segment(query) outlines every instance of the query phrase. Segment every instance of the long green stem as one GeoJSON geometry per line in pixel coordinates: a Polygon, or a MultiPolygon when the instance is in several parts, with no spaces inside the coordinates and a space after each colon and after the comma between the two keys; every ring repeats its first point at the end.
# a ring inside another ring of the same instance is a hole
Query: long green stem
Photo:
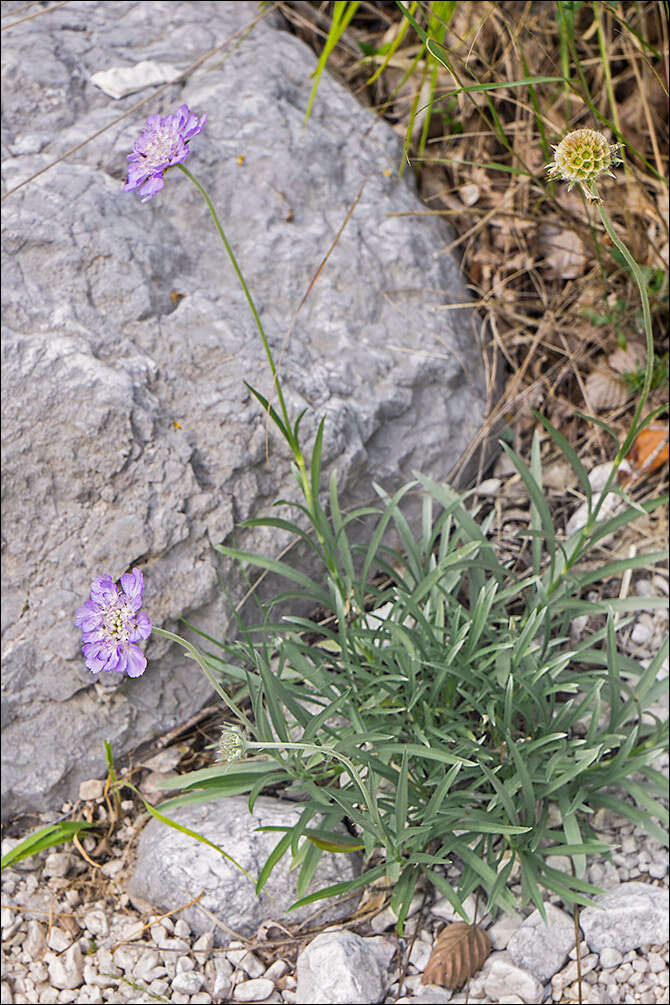
{"type": "Polygon", "coordinates": [[[252,730],[252,725],[247,717],[235,702],[227,696],[225,692],[196,648],[186,640],[177,635],[159,627],[153,626],[153,632],[181,645],[187,652],[198,664],[206,675],[212,686],[228,707],[248,729],[252,730]]]}
{"type": "Polygon", "coordinates": [[[619,468],[640,430],[640,419],[650,393],[654,366],[654,349],[652,321],[646,283],[639,266],[617,234],[602,202],[598,202],[599,213],[604,226],[613,243],[621,253],[631,272],[640,294],[646,340],[647,357],[643,385],[628,434],[619,448],[615,457],[610,474],[602,490],[586,525],[582,529],[579,541],[572,554],[557,577],[549,587],[547,592],[549,596],[555,591],[563,577],[580,557],[583,544],[589,536],[605,499],[616,477],[619,468]]]}
{"type": "Polygon", "coordinates": [[[176,165],[193,183],[202,195],[205,200],[214,222],[244,293],[261,338],[272,374],[282,414],[287,430],[291,428],[288,415],[275,364],[263,326],[248,288],[231,247],[228,241],[215,209],[205,189],[190,171],[181,164],[176,165]]]}
{"type": "Polygon", "coordinates": [[[314,496],[314,489],[318,490],[318,486],[312,487],[305,460],[297,438],[292,429],[280,382],[279,376],[265,332],[254,303],[233,251],[224,231],[215,209],[204,187],[183,164],[176,165],[196,187],[205,200],[216,227],[244,293],[262,341],[273,378],[273,383],[276,390],[283,420],[282,431],[293,453],[298,471],[300,486],[309,512],[312,516],[315,529],[331,572],[337,578],[335,568],[325,549],[325,541],[318,527],[314,496]]]}

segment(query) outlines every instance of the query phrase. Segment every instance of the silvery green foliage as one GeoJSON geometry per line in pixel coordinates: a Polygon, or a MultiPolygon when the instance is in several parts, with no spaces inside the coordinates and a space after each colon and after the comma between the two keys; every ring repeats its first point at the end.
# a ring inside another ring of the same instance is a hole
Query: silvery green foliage
{"type": "MultiPolygon", "coordinates": [[[[667,743],[667,722],[645,713],[666,687],[658,675],[667,654],[667,642],[646,666],[622,652],[619,640],[632,612],[664,605],[665,597],[582,599],[589,585],[662,559],[660,552],[583,568],[596,543],[665,501],[626,504],[614,517],[599,519],[603,501],[588,494],[587,525],[561,542],[543,495],[539,442],[535,437],[530,467],[508,450],[530,494],[529,566],[522,575],[500,562],[481,516],[450,488],[422,476],[390,498],[383,492],[366,545],[349,547],[348,530],[371,512],[341,513],[332,478],[328,513],[318,504],[310,544],[323,560],[322,574],[312,580],[289,564],[226,549],[241,561],[284,576],[288,589],[262,608],[263,621],[234,646],[209,647],[208,662],[229,684],[247,688],[255,723],[253,774],[244,776],[245,761],[207,774],[207,788],[197,774],[170,784],[187,786],[177,803],[248,790],[251,802],[269,784],[304,805],[300,820],[281,837],[257,884],[259,891],[282,853],[300,857],[297,905],[355,889],[386,875],[393,887],[391,904],[402,925],[418,880],[426,877],[468,921],[461,904],[474,890],[483,893],[482,911],[516,907],[507,882],[519,866],[523,896],[544,915],[542,888],[556,893],[566,904],[589,903],[599,889],[585,879],[587,856],[607,854],[607,846],[595,838],[588,816],[599,807],[616,809],[665,843],[667,812],[657,797],[667,793],[667,780],[650,765],[667,743]],[[304,894],[322,848],[346,853],[359,847],[365,854],[363,875],[316,893],[304,894]],[[401,500],[411,490],[420,489],[423,506],[422,532],[416,536],[402,514],[401,500]],[[308,596],[319,617],[274,616],[275,604],[302,603],[308,596]],[[593,617],[585,640],[571,643],[569,622],[582,613],[593,617]],[[573,874],[558,871],[548,857],[567,856],[573,874]],[[455,863],[463,867],[458,885],[452,886],[445,868],[455,863]],[[401,543],[398,549],[385,543],[391,526],[401,543]],[[347,840],[335,829],[344,823],[352,836],[347,840]],[[257,755],[267,743],[266,768],[257,755]]],[[[558,432],[542,420],[581,478],[584,469],[558,432]]],[[[312,467],[314,486],[319,483],[318,449],[312,467]]]]}

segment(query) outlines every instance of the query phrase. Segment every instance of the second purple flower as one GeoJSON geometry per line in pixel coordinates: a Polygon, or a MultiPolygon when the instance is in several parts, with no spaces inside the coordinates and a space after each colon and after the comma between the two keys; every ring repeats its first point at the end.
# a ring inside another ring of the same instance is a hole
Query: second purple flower
{"type": "Polygon", "coordinates": [[[139,188],[143,203],[155,195],[164,187],[164,173],[170,167],[183,162],[189,154],[188,141],[201,132],[206,122],[206,113],[199,118],[184,103],[176,114],[163,117],[155,114],[147,118],[144,129],[134,144],[132,153],[128,155],[128,178],[123,191],[133,191],[139,188]]]}

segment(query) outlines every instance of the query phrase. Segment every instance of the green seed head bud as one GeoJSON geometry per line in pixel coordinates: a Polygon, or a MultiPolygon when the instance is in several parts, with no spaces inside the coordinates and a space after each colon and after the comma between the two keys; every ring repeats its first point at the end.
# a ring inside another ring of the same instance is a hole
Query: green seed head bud
{"type": "Polygon", "coordinates": [[[610,145],[602,133],[588,129],[580,129],[567,134],[555,148],[554,161],[549,164],[547,169],[551,177],[569,182],[569,190],[576,185],[580,186],[587,199],[599,201],[599,196],[596,185],[596,181],[600,174],[605,174],[614,177],[610,168],[621,161],[617,154],[619,144],[610,145]]]}
{"type": "Polygon", "coordinates": [[[245,753],[247,745],[247,741],[237,728],[225,726],[222,730],[218,744],[218,748],[220,759],[225,763],[231,763],[239,759],[245,753]]]}

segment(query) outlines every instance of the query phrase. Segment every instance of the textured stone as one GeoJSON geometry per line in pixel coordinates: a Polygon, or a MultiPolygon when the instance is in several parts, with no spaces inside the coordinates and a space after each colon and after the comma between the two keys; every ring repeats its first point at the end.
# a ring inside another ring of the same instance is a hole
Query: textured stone
{"type": "MultiPolygon", "coordinates": [[[[309,124],[304,119],[316,56],[268,16],[226,50],[115,126],[114,119],[134,106],[137,94],[114,102],[91,82],[92,75],[123,64],[172,61],[177,38],[184,66],[259,17],[255,2],[178,1],[168,4],[102,0],[65,6],[3,31],[3,193],[49,168],[3,201],[3,729],[2,814],[45,809],[57,798],[76,798],[80,782],[104,772],[103,735],[119,757],[147,737],[183,721],[212,695],[210,685],[197,666],[164,640],[150,640],[148,673],[132,682],[108,673],[95,682],[83,665],[73,616],[95,575],[144,568],[146,602],[155,625],[175,625],[182,614],[211,635],[226,636],[234,623],[220,580],[235,603],[245,588],[241,571],[211,546],[230,539],[237,522],[268,512],[276,497],[296,498],[287,452],[271,431],[266,462],[266,420],[242,382],[248,377],[267,395],[273,387],[248,307],[200,195],[178,171],[169,174],[164,192],[147,204],[122,191],[127,153],[149,113],[172,111],[183,102],[209,115],[205,131],[194,141],[188,166],[207,187],[232,242],[281,367],[290,415],[309,407],[303,426],[307,443],[325,414],[324,477],[336,468],[344,507],[372,497],[372,481],[391,491],[418,471],[444,478],[478,431],[485,409],[484,370],[469,310],[435,310],[468,297],[454,259],[434,255],[452,236],[441,218],[411,216],[421,207],[409,172],[397,179],[402,144],[394,132],[324,73],[309,124]],[[294,312],[362,186],[361,199],[285,342],[294,312]],[[55,160],[105,127],[110,128],[53,167],[55,160]]],[[[277,554],[287,542],[283,535],[255,527],[235,536],[238,547],[277,554]]]]}
{"type": "MultiPolygon", "coordinates": [[[[253,933],[268,917],[281,921],[287,908],[296,898],[297,869],[289,873],[290,855],[283,857],[273,870],[260,896],[256,896],[254,883],[218,852],[188,836],[151,819],[140,837],[135,870],[128,884],[129,895],[140,904],[149,904],[162,911],[171,911],[204,891],[200,904],[231,928],[245,935],[253,933]]],[[[217,844],[255,879],[277,842],[277,832],[255,831],[259,826],[290,826],[298,820],[302,810],[295,804],[266,797],[256,799],[253,815],[249,813],[246,796],[218,800],[206,805],[180,808],[170,814],[172,819],[217,844]]],[[[309,889],[310,892],[334,883],[355,877],[359,865],[358,856],[323,853],[309,889]]],[[[197,935],[212,928],[211,918],[194,905],[181,911],[180,915],[197,935]]],[[[351,901],[333,904],[325,915],[319,915],[319,921],[336,920],[350,912],[351,901]]],[[[312,905],[291,912],[285,920],[299,922],[309,917],[316,908],[312,905]]],[[[230,940],[217,928],[215,932],[215,944],[224,944],[230,940]]],[[[246,950],[240,950],[241,957],[247,957],[246,950]]]]}
{"type": "Polygon", "coordinates": [[[505,951],[489,958],[484,983],[484,987],[489,1000],[503,1002],[507,1000],[506,995],[517,994],[525,1003],[538,1003],[542,1001],[543,993],[543,987],[539,980],[526,970],[515,965],[505,951]]]}
{"type": "Polygon", "coordinates": [[[510,939],[517,931],[523,922],[523,916],[515,912],[507,914],[507,912],[486,931],[494,950],[502,950],[506,949],[510,939]]]}
{"type": "Polygon", "coordinates": [[[341,1003],[341,1005],[363,1003],[383,1002],[387,983],[386,978],[375,952],[366,945],[366,940],[355,934],[347,931],[322,933],[310,942],[297,958],[297,1005],[341,1003]]]}
{"type": "Polygon", "coordinates": [[[75,943],[64,952],[57,955],[52,952],[46,952],[44,959],[48,967],[50,983],[53,987],[61,989],[76,989],[82,984],[83,976],[84,961],[79,943],[75,943]]]}
{"type": "Polygon", "coordinates": [[[257,978],[242,982],[235,987],[233,994],[234,1001],[245,1002],[258,1002],[268,999],[274,990],[274,986],[271,980],[264,978],[257,978]]]}
{"type": "Polygon", "coordinates": [[[591,950],[599,952],[609,947],[624,953],[647,944],[656,945],[661,944],[667,939],[669,915],[667,891],[658,887],[636,882],[621,883],[615,890],[597,896],[593,899],[598,906],[583,908],[580,913],[580,925],[591,950]]]}
{"type": "Polygon", "coordinates": [[[574,921],[567,913],[548,903],[545,906],[547,921],[546,925],[537,909],[528,917],[511,937],[507,945],[507,950],[514,963],[533,974],[540,982],[545,982],[563,966],[575,941],[574,921]]]}

